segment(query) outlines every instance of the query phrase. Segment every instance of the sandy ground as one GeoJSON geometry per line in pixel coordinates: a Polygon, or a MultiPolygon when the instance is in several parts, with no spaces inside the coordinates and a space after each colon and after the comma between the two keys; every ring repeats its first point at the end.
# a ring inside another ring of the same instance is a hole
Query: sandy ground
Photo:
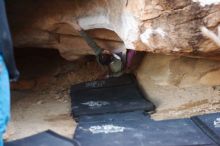
{"type": "Polygon", "coordinates": [[[70,106],[69,97],[64,97],[51,96],[50,94],[35,92],[27,92],[13,91],[12,113],[12,117],[9,129],[9,135],[10,135],[9,139],[12,140],[21,138],[44,131],[48,129],[52,130],[60,134],[71,138],[73,134],[76,124],[70,115],[70,106]]]}
{"type": "Polygon", "coordinates": [[[70,86],[81,82],[88,81],[96,79],[105,75],[106,70],[102,68],[95,62],[94,58],[90,57],[86,59],[84,58],[77,61],[71,62],[66,61],[59,56],[56,52],[40,54],[32,50],[24,57],[23,55],[19,56],[19,53],[16,57],[19,68],[21,72],[21,77],[19,81],[11,85],[12,91],[12,115],[8,130],[6,136],[6,140],[13,140],[18,139],[38,133],[49,129],[64,136],[72,138],[76,124],[76,123],[71,116],[71,111],[69,91],[70,86]]]}

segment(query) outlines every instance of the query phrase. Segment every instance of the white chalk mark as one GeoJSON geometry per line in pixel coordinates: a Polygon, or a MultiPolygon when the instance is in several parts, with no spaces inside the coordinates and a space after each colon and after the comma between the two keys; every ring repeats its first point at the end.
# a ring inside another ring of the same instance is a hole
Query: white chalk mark
{"type": "Polygon", "coordinates": [[[162,30],[164,29],[158,28],[155,30],[155,34],[156,33],[162,36],[163,37],[167,36],[166,35],[166,33],[162,30]]]}
{"type": "Polygon", "coordinates": [[[153,33],[153,29],[149,28],[150,29],[146,29],[145,32],[140,35],[141,41],[145,43],[146,44],[148,44],[148,41],[153,33]]]}
{"type": "Polygon", "coordinates": [[[148,45],[149,43],[149,39],[154,35],[160,35],[163,39],[166,35],[166,32],[162,31],[164,30],[160,28],[155,29],[149,28],[145,30],[144,33],[143,32],[140,36],[141,41],[146,44],[148,45]]]}
{"type": "Polygon", "coordinates": [[[216,34],[205,27],[202,27],[200,28],[203,35],[208,38],[210,39],[220,47],[220,24],[218,27],[218,34],[216,34]]]}
{"type": "Polygon", "coordinates": [[[204,6],[215,4],[215,5],[220,3],[220,0],[193,0],[193,2],[198,2],[201,6],[205,7],[204,6]]]}
{"type": "Polygon", "coordinates": [[[123,41],[124,41],[125,45],[126,48],[129,49],[133,49],[133,50],[135,49],[134,42],[138,40],[139,30],[138,26],[138,22],[134,16],[130,13],[125,11],[125,12],[122,13],[121,20],[121,26],[116,29],[118,33],[118,34],[123,41]]]}

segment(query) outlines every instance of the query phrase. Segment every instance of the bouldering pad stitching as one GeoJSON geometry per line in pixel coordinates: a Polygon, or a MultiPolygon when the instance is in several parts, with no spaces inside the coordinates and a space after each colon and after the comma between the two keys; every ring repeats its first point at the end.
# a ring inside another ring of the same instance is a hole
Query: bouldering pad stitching
{"type": "Polygon", "coordinates": [[[205,134],[211,139],[218,145],[220,146],[220,137],[214,132],[204,123],[203,124],[203,120],[202,122],[198,117],[191,117],[191,119],[196,125],[198,127],[202,130],[204,134],[205,134]]]}
{"type": "MultiPolygon", "coordinates": [[[[137,111],[143,110],[141,111],[145,112],[149,110],[141,108],[134,108],[136,109],[121,111],[116,111],[101,113],[94,113],[90,115],[93,116],[108,114],[121,113],[127,113],[137,111]]],[[[87,116],[87,114],[79,114],[81,115],[74,114],[73,110],[72,109],[72,114],[70,115],[72,115],[74,119],[82,116],[87,116]]],[[[150,109],[149,111],[150,112],[150,109]]]]}

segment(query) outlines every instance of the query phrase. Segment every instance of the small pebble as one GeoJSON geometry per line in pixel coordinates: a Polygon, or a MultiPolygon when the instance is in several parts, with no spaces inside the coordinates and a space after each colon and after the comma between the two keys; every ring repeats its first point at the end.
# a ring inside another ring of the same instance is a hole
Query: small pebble
{"type": "Polygon", "coordinates": [[[37,101],[38,106],[39,105],[44,103],[42,102],[44,101],[41,100],[37,101]]]}

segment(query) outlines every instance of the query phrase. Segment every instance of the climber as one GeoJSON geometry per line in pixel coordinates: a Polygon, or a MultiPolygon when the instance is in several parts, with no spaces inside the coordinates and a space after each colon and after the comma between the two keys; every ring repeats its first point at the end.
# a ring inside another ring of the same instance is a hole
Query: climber
{"type": "Polygon", "coordinates": [[[19,73],[16,67],[14,59],[12,43],[8,25],[7,20],[4,2],[3,0],[0,0],[0,146],[3,146],[3,135],[6,129],[8,121],[9,121],[10,117],[10,85],[9,80],[14,81],[18,79],[19,73]]]}
{"type": "Polygon", "coordinates": [[[77,21],[73,22],[75,23],[68,23],[73,26],[75,30],[77,30],[80,34],[85,40],[89,46],[93,49],[94,52],[98,63],[105,66],[109,66],[109,68],[112,74],[109,76],[119,76],[123,74],[123,65],[122,56],[119,56],[121,55],[115,53],[111,53],[110,51],[100,48],[94,40],[80,27],[77,21]]]}

